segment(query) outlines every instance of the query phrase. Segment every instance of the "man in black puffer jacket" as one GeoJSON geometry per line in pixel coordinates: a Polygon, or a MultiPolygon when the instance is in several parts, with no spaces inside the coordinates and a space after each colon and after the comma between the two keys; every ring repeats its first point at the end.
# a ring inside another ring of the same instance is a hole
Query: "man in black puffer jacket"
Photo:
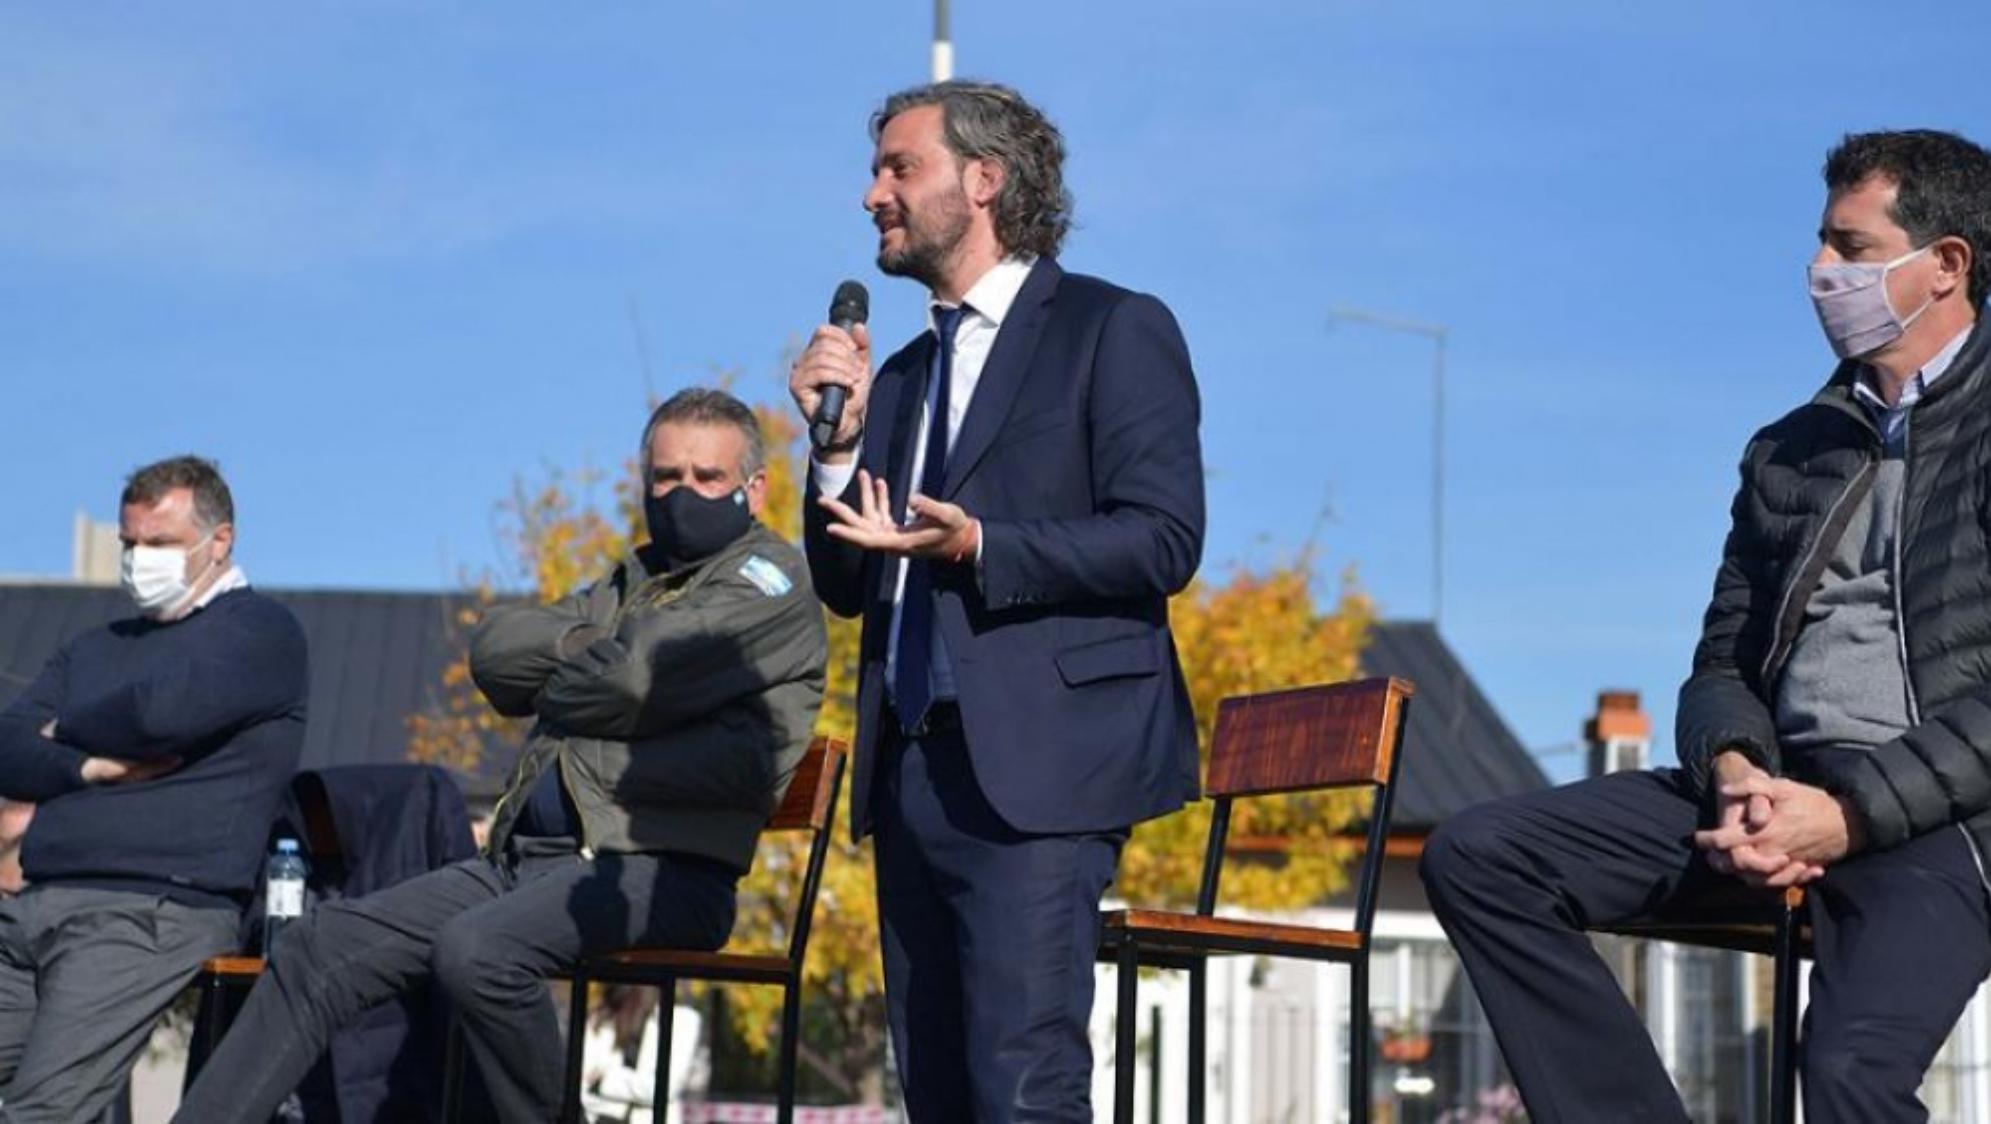
{"type": "Polygon", "coordinates": [[[1842,364],[1813,400],[1760,431],[1746,449],[1722,563],[1678,713],[1679,769],[1621,773],[1473,809],[1443,825],[1427,847],[1422,872],[1434,906],[1473,978],[1534,1121],[1687,1120],[1645,1028],[1582,931],[1646,918],[1733,917],[1769,908],[1776,888],[1805,884],[1816,953],[1803,1059],[1806,1118],[1813,1122],[1927,1120],[1916,1093],[1928,1065],[1991,965],[1991,919],[1983,857],[1991,840],[1991,335],[1977,326],[1991,275],[1991,153],[1953,134],[1919,131],[1849,136],[1827,159],[1828,200],[1809,282],[1823,328],[1842,364]]]}

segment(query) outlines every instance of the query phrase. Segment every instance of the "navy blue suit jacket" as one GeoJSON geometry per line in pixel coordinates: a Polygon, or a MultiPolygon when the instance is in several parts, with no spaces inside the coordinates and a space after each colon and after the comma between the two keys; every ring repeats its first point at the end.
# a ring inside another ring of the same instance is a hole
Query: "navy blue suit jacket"
{"type": "MultiPolygon", "coordinates": [[[[965,737],[980,788],[1009,826],[1032,834],[1112,830],[1174,810],[1198,794],[1196,730],[1167,619],[1167,598],[1187,585],[1199,562],[1205,525],[1198,394],[1182,334],[1162,302],[1038,260],[1002,325],[948,459],[943,498],[983,521],[980,581],[973,563],[935,565],[936,612],[954,672],[965,737]]],[[[883,725],[895,721],[884,686],[896,558],[851,547],[828,535],[812,482],[805,513],[805,539],[816,590],[832,612],[863,616],[855,775],[852,793],[853,830],[861,836],[871,828],[870,803],[883,725]]],[[[934,337],[928,331],[888,359],[878,371],[869,401],[861,466],[888,481],[901,512],[934,337]]]]}

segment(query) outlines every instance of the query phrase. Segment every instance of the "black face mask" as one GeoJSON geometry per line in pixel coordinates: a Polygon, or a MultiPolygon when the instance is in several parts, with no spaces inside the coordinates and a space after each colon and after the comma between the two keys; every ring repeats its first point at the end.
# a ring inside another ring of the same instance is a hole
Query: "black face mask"
{"type": "Polygon", "coordinates": [[[688,485],[680,485],[661,497],[653,495],[645,497],[645,516],[654,548],[662,554],[669,570],[712,556],[746,532],[752,521],[744,488],[717,498],[707,498],[688,485]]]}

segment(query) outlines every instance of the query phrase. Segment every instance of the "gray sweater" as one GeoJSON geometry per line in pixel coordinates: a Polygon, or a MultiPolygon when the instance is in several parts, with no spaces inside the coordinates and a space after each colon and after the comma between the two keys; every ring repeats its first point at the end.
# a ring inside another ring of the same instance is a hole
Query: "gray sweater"
{"type": "Polygon", "coordinates": [[[1897,543],[1913,411],[1922,394],[1945,373],[1968,336],[1961,332],[1908,382],[1896,404],[1888,406],[1867,382],[1870,370],[1855,385],[1854,396],[1870,409],[1882,439],[1882,454],[1863,497],[1855,489],[1842,501],[1855,506],[1815,590],[1805,604],[1802,621],[1777,688],[1775,716],[1779,744],[1798,764],[1808,751],[1823,749],[1865,750],[1892,740],[1915,724],[1897,613],[1897,543]]]}
{"type": "Polygon", "coordinates": [[[1895,611],[1893,555],[1899,516],[1904,461],[1892,453],[1877,465],[1872,485],[1851,518],[1815,592],[1806,604],[1803,621],[1778,688],[1775,713],[1779,743],[1795,764],[1807,751],[1823,748],[1869,748],[1895,738],[1912,724],[1895,611]]]}

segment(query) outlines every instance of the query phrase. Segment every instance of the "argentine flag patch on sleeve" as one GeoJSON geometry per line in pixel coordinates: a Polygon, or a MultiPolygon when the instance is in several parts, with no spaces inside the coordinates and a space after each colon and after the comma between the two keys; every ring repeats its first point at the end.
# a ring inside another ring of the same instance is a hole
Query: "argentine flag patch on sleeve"
{"type": "Polygon", "coordinates": [[[793,589],[792,581],[777,565],[759,555],[750,555],[737,572],[768,596],[778,598],[793,589]]]}

